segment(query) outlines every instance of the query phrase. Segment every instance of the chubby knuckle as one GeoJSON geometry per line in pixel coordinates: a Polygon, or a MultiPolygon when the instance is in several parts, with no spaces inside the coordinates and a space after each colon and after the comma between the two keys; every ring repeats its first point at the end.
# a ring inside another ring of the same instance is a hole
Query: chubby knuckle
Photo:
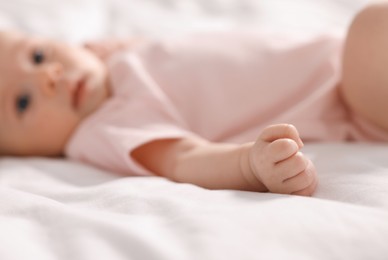
{"type": "Polygon", "coordinates": [[[274,169],[272,169],[270,174],[267,174],[266,179],[267,184],[271,186],[271,187],[276,189],[279,190],[283,189],[283,181],[282,174],[278,172],[274,169]]]}
{"type": "Polygon", "coordinates": [[[266,140],[268,135],[269,135],[273,132],[274,126],[272,125],[265,127],[261,132],[259,135],[258,139],[264,141],[266,140]]]}
{"type": "Polygon", "coordinates": [[[279,152],[286,153],[293,153],[297,149],[297,145],[293,140],[286,138],[282,138],[284,139],[279,139],[274,141],[270,144],[269,149],[274,153],[281,153],[279,152]]]}
{"type": "Polygon", "coordinates": [[[294,148],[294,141],[290,139],[285,138],[283,139],[275,140],[277,141],[276,143],[279,148],[279,149],[283,150],[287,150],[293,148],[294,148]]]}
{"type": "Polygon", "coordinates": [[[307,165],[306,170],[305,170],[311,180],[313,180],[317,179],[317,173],[315,168],[313,164],[314,163],[311,163],[308,159],[307,161],[307,165]]]}
{"type": "Polygon", "coordinates": [[[304,155],[300,152],[297,152],[294,156],[293,161],[294,159],[295,167],[301,171],[305,170],[307,168],[308,164],[308,162],[304,155]]]}
{"type": "Polygon", "coordinates": [[[296,127],[290,124],[284,124],[282,125],[283,129],[283,130],[286,136],[293,136],[298,135],[298,131],[297,131],[296,127]]]}
{"type": "Polygon", "coordinates": [[[258,136],[264,138],[271,134],[275,132],[278,133],[282,133],[282,135],[295,133],[297,131],[295,127],[293,125],[287,124],[274,124],[266,126],[263,130],[262,130],[260,135],[258,136]]]}
{"type": "Polygon", "coordinates": [[[314,165],[308,158],[306,161],[307,164],[306,169],[311,175],[315,176],[316,174],[316,170],[314,165]]]}
{"type": "Polygon", "coordinates": [[[300,182],[301,186],[306,187],[308,186],[312,183],[313,179],[313,178],[310,173],[309,175],[307,171],[304,171],[300,173],[300,182]]]}
{"type": "Polygon", "coordinates": [[[276,140],[268,144],[266,148],[266,152],[269,154],[278,153],[280,151],[279,146],[279,140],[276,140]]]}

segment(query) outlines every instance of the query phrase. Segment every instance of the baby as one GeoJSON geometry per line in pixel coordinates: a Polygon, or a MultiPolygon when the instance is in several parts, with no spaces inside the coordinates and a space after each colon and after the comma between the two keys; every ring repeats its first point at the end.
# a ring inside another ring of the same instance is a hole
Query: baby
{"type": "Polygon", "coordinates": [[[303,195],[312,195],[317,185],[317,174],[312,162],[300,151],[304,141],[346,141],[350,140],[387,141],[388,118],[385,114],[388,76],[385,72],[388,56],[385,47],[388,43],[388,3],[371,5],[357,15],[349,30],[347,42],[332,36],[291,38],[269,37],[265,35],[231,34],[205,35],[154,41],[144,41],[113,44],[89,44],[84,48],[12,32],[0,32],[0,151],[1,155],[26,156],[65,156],[115,172],[128,175],[152,175],[164,176],[174,181],[192,183],[209,189],[230,189],[303,195]]]}

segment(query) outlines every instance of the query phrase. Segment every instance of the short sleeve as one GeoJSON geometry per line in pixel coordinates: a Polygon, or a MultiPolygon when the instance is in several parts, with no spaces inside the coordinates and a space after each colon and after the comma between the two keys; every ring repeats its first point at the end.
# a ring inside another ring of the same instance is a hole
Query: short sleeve
{"type": "Polygon", "coordinates": [[[127,175],[149,175],[153,174],[140,165],[130,156],[131,152],[142,145],[152,141],[165,139],[200,138],[188,130],[178,112],[161,89],[143,67],[139,58],[133,52],[113,58],[109,65],[113,90],[113,95],[98,111],[84,120],[72,136],[66,148],[65,155],[71,159],[78,160],[108,170],[127,175]]]}

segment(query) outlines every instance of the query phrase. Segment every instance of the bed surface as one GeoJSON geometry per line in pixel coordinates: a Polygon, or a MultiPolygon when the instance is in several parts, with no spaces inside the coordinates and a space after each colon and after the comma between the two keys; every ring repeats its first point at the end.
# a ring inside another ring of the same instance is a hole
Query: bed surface
{"type": "Polygon", "coordinates": [[[388,153],[388,147],[366,144],[350,145],[334,144],[307,145],[305,151],[315,160],[320,176],[320,186],[313,198],[223,190],[217,191],[206,190],[189,184],[177,184],[159,177],[145,177],[117,178],[111,174],[86,166],[60,160],[29,159],[21,161],[16,159],[3,159],[0,164],[0,215],[0,253],[1,259],[300,259],[387,259],[388,217],[388,163],[384,155],[388,153]]]}
{"type": "MultiPolygon", "coordinates": [[[[320,185],[312,198],[283,195],[224,190],[213,191],[187,184],[178,184],[159,177],[129,177],[125,178],[81,164],[60,159],[27,158],[23,159],[5,157],[0,159],[0,260],[25,259],[110,259],[164,259],[168,260],[205,259],[388,259],[388,146],[381,144],[348,144],[328,143],[324,144],[307,144],[303,150],[315,162],[319,175],[320,185]]],[[[321,30],[335,30],[343,32],[353,14],[368,1],[357,0],[328,0],[324,1],[294,0],[170,0],[94,1],[90,0],[54,1],[0,0],[0,28],[17,28],[73,42],[81,42],[88,39],[140,34],[149,35],[184,33],[197,30],[225,30],[240,28],[255,30],[285,30],[300,33],[315,33],[321,30]]]]}

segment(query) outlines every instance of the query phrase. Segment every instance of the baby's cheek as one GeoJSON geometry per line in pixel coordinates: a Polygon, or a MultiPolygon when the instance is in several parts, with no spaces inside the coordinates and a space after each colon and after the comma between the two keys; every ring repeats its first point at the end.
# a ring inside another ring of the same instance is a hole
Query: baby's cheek
{"type": "Polygon", "coordinates": [[[75,114],[66,111],[60,110],[56,111],[52,110],[43,114],[37,118],[35,127],[30,131],[32,131],[31,136],[35,136],[37,140],[41,140],[36,145],[41,147],[44,152],[48,155],[56,155],[62,153],[66,144],[79,123],[79,121],[75,114]]]}

